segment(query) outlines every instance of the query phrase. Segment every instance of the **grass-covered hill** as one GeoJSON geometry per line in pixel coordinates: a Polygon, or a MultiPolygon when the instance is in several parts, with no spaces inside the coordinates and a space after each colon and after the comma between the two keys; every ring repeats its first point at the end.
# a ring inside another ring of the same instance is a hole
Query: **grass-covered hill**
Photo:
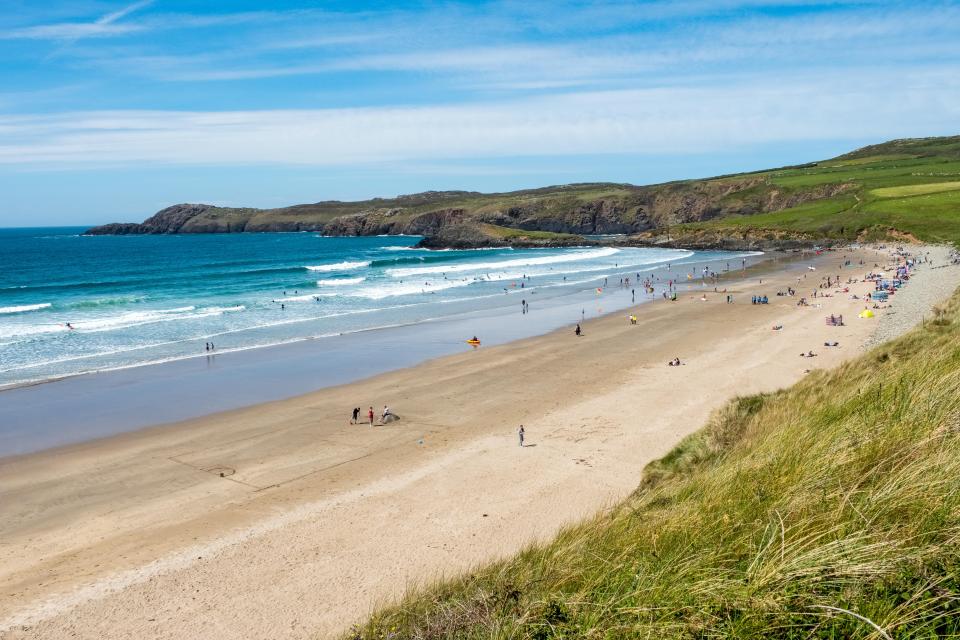
{"type": "Polygon", "coordinates": [[[905,235],[933,241],[957,241],[960,234],[960,136],[893,141],[864,148],[831,160],[758,172],[645,186],[607,183],[565,185],[506,193],[434,192],[357,202],[328,201],[273,209],[228,208],[205,205],[175,205],[138,224],[113,224],[93,229],[89,233],[193,233],[308,230],[333,235],[363,235],[403,233],[437,236],[448,226],[458,227],[452,239],[465,243],[526,241],[535,236],[519,232],[541,232],[537,241],[568,241],[548,234],[631,234],[640,242],[706,245],[766,242],[841,240],[905,235]]]}
{"type": "Polygon", "coordinates": [[[703,430],[687,438],[667,457],[650,465],[634,495],[615,510],[563,531],[552,543],[527,549],[512,559],[482,568],[470,575],[417,592],[398,605],[378,612],[348,637],[363,639],[734,638],[935,638],[960,636],[960,295],[956,295],[931,322],[832,371],[816,371],[788,391],[737,399],[718,413],[703,430]]]}
{"type": "Polygon", "coordinates": [[[663,238],[668,231],[674,241],[692,241],[723,235],[732,237],[789,234],[846,240],[912,236],[925,241],[955,243],[960,242],[960,137],[900,140],[869,146],[831,160],[800,166],[750,174],[782,189],[797,192],[831,186],[838,190],[835,194],[783,209],[750,215],[731,215],[716,219],[659,230],[656,235],[663,238]]]}

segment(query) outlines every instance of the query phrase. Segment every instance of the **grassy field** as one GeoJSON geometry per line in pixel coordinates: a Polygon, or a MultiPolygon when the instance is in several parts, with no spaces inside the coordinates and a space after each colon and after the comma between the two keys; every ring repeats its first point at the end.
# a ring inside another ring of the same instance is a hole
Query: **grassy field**
{"type": "Polygon", "coordinates": [[[489,224],[485,224],[480,226],[485,232],[494,237],[510,240],[513,239],[524,239],[554,241],[582,241],[583,237],[579,235],[558,233],[543,231],[529,231],[510,228],[489,224]]]}
{"type": "Polygon", "coordinates": [[[882,198],[913,196],[948,191],[960,190],[960,181],[944,182],[922,184],[918,184],[874,189],[870,191],[871,195],[882,198]]]}
{"type": "Polygon", "coordinates": [[[378,612],[370,621],[350,634],[352,638],[534,638],[926,638],[960,636],[960,295],[920,328],[835,370],[815,372],[789,390],[739,399],[717,413],[706,427],[647,469],[636,493],[616,509],[563,532],[552,543],[528,549],[509,561],[481,568],[468,576],[414,594],[397,606],[378,612]]]}
{"type": "Polygon", "coordinates": [[[711,230],[715,232],[730,228],[761,233],[766,230],[790,231],[815,237],[847,240],[910,236],[926,241],[960,244],[960,199],[956,196],[960,188],[960,137],[897,141],[869,147],[836,159],[798,167],[753,173],[792,194],[832,185],[847,185],[840,194],[807,202],[780,210],[752,215],[737,215],[670,228],[672,234],[681,237],[685,231],[711,230]]]}

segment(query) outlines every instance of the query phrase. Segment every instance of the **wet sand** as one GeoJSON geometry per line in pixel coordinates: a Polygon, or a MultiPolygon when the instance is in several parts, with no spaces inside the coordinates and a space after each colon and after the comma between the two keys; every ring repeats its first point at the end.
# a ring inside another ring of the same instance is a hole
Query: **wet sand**
{"type": "MultiPolygon", "coordinates": [[[[789,386],[812,368],[833,366],[857,353],[878,322],[855,318],[863,303],[839,292],[807,308],[773,294],[792,285],[806,296],[827,273],[859,278],[886,252],[844,252],[869,264],[838,270],[842,253],[763,267],[730,288],[736,304],[724,304],[725,294],[682,292],[677,302],[659,301],[637,307],[639,325],[630,325],[623,312],[585,323],[582,338],[567,329],[539,337],[432,360],[417,366],[294,398],[0,461],[0,638],[266,638],[310,638],[336,634],[406,588],[508,554],[616,501],[637,487],[644,464],[666,452],[731,397],[789,386]],[[349,408],[373,406],[377,414],[386,403],[403,418],[398,423],[375,427],[348,424],[349,408]],[[827,327],[823,318],[831,313],[845,315],[846,327],[827,327]],[[517,446],[516,428],[524,423],[528,446],[517,446]],[[769,305],[750,305],[751,294],[768,294],[769,305]],[[681,367],[665,366],[675,356],[684,361],[681,367]],[[822,347],[827,339],[840,341],[837,348],[822,347]],[[808,349],[818,357],[799,358],[808,349]]],[[[861,283],[850,288],[860,295],[873,287],[861,283]]],[[[910,287],[923,284],[923,269],[910,287]]]]}

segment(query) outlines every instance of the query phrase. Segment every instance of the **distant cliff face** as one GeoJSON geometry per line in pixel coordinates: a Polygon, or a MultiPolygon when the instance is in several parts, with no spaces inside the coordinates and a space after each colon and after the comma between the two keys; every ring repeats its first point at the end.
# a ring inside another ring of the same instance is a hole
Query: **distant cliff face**
{"type": "MultiPolygon", "coordinates": [[[[323,202],[276,209],[230,208],[201,204],[180,204],[163,209],[140,224],[116,223],[90,229],[87,234],[161,234],[308,231],[337,236],[363,236],[389,234],[404,234],[440,237],[441,230],[453,227],[457,232],[445,234],[447,238],[461,237],[467,244],[467,226],[488,225],[521,231],[579,235],[604,234],[633,234],[688,222],[697,222],[735,214],[747,215],[791,207],[804,202],[835,195],[850,185],[830,184],[800,191],[785,191],[757,175],[699,181],[690,181],[643,187],[619,184],[574,185],[499,194],[481,194],[470,192],[436,192],[358,202],[323,202]]],[[[487,235],[479,233],[470,242],[478,242],[487,235]]],[[[508,242],[519,242],[514,234],[508,242]]]]}
{"type": "Polygon", "coordinates": [[[172,234],[184,232],[186,226],[192,219],[201,214],[215,208],[211,205],[197,204],[179,204],[161,210],[140,224],[122,223],[113,223],[91,229],[85,233],[92,235],[121,235],[144,234],[172,234]]]}

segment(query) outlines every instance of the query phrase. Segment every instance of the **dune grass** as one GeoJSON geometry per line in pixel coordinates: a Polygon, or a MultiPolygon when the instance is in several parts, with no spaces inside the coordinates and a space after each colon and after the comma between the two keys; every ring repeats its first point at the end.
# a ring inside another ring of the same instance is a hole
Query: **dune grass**
{"type": "Polygon", "coordinates": [[[715,414],[706,426],[647,469],[636,493],[614,510],[562,532],[552,543],[527,549],[510,560],[484,567],[458,580],[435,585],[376,615],[349,635],[354,638],[790,638],[929,638],[960,635],[960,293],[921,327],[834,370],[814,373],[786,391],[737,399],[715,414]]]}

